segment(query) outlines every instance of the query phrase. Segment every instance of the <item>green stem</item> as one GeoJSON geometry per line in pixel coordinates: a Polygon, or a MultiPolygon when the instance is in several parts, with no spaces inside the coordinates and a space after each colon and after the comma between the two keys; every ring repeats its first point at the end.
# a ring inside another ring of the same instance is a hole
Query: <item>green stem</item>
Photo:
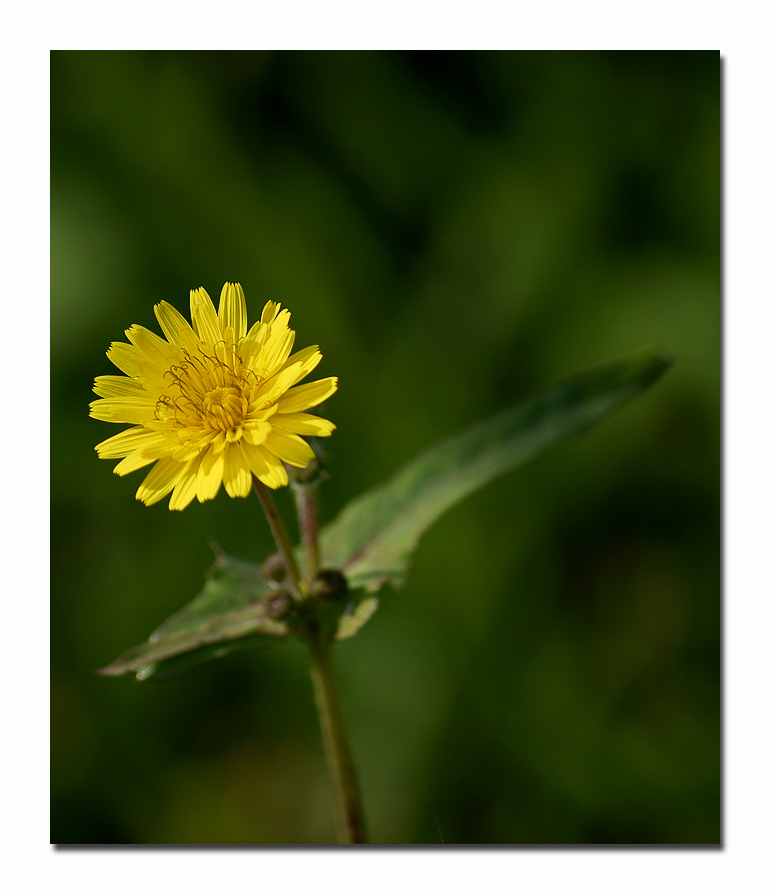
{"type": "Polygon", "coordinates": [[[318,541],[318,513],[317,492],[314,485],[292,482],[292,487],[295,497],[300,525],[303,550],[305,580],[310,586],[320,568],[320,553],[318,541]]]}
{"type": "Polygon", "coordinates": [[[261,502],[286,569],[287,574],[299,597],[304,598],[308,593],[308,587],[302,582],[291,544],[285,526],[276,506],[269,488],[260,481],[257,477],[253,475],[253,487],[261,502]]]}
{"type": "MultiPolygon", "coordinates": [[[[340,844],[356,844],[365,843],[362,812],[355,770],[343,725],[341,711],[333,678],[329,647],[321,638],[317,620],[307,623],[306,630],[311,662],[311,674],[319,716],[326,758],[332,783],[338,836],[340,844]]],[[[310,587],[319,567],[317,508],[316,496],[312,487],[303,485],[295,486],[305,561],[305,580],[301,579],[287,532],[269,489],[253,476],[253,486],[262,504],[290,580],[301,599],[310,598],[306,605],[313,605],[310,587]]]]}
{"type": "Polygon", "coordinates": [[[342,721],[341,712],[332,673],[329,648],[321,643],[318,635],[311,635],[309,642],[311,661],[311,674],[320,721],[325,752],[331,778],[335,804],[338,838],[340,844],[365,844],[363,817],[356,775],[342,721]]]}

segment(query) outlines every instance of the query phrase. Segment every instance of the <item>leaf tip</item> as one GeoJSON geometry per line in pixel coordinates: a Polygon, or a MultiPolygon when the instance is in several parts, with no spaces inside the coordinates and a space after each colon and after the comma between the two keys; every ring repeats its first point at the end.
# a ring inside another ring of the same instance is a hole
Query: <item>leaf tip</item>
{"type": "Polygon", "coordinates": [[[123,672],[122,670],[116,669],[114,663],[103,668],[93,670],[94,674],[102,676],[120,676],[123,672]]]}

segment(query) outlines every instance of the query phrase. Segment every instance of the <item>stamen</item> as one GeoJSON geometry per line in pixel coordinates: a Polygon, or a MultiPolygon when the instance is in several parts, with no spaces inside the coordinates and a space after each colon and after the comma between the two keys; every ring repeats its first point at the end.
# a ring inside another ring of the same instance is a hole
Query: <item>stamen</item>
{"type": "Polygon", "coordinates": [[[213,346],[212,353],[207,353],[201,346],[196,352],[184,351],[184,362],[180,365],[173,365],[163,374],[170,387],[178,393],[165,393],[157,401],[154,414],[156,419],[178,428],[198,429],[202,434],[207,431],[219,431],[228,433],[234,438],[238,436],[260,383],[259,377],[243,363],[232,341],[222,340],[213,346]]]}

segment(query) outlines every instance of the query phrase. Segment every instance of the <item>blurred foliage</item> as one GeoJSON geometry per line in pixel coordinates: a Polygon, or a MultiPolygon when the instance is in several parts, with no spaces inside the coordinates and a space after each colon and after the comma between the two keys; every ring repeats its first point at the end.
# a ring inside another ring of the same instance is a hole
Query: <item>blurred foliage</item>
{"type": "MultiPolygon", "coordinates": [[[[405,589],[388,595],[361,635],[334,647],[338,678],[373,842],[396,844],[697,844],[720,839],[720,69],[718,52],[54,52],[51,58],[52,840],[59,843],[333,843],[331,799],[303,648],[291,640],[237,653],[154,685],[93,675],[200,591],[214,539],[231,555],[258,562],[273,550],[256,500],[218,499],[177,513],[133,500],[142,474],[118,479],[92,449],[115,428],[87,417],[93,376],[114,372],[103,352],[133,322],[157,330],[151,306],[164,298],[186,312],[189,289],[203,285],[214,296],[226,280],[242,282],[253,318],[268,298],[290,307],[299,345],[320,343],[325,356],[318,375],[340,375],[340,390],[325,409],[339,426],[328,447],[332,477],[321,492],[326,521],[351,497],[383,480],[426,445],[579,372],[649,345],[674,355],[676,365],[655,388],[578,441],[563,444],[454,507],[423,539],[405,589]]],[[[289,494],[276,495],[288,515],[289,494]]]]}

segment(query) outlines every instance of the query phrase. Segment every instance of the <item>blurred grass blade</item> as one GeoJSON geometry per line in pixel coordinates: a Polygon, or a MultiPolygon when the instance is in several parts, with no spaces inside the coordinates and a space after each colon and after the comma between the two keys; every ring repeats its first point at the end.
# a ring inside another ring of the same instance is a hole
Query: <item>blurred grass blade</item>
{"type": "MultiPolygon", "coordinates": [[[[386,483],[353,500],[321,533],[321,548],[326,566],[343,569],[350,587],[377,590],[385,581],[399,587],[403,582],[411,555],[424,531],[450,507],[497,476],[525,462],[550,445],[581,433],[626,401],[654,383],[671,363],[659,354],[649,352],[584,373],[519,406],[503,412],[439,443],[413,460],[386,483]]],[[[341,623],[341,638],[351,636],[368,618],[377,606],[363,603],[341,623]]]]}
{"type": "Polygon", "coordinates": [[[173,674],[207,660],[221,656],[236,649],[258,644],[265,635],[279,637],[288,635],[288,626],[267,616],[264,600],[270,592],[270,586],[257,565],[242,562],[217,551],[216,562],[208,574],[203,590],[195,599],[156,629],[147,642],[127,651],[108,666],[98,671],[101,675],[115,676],[137,671],[137,678],[143,680],[155,675],[159,678],[173,674]]]}

